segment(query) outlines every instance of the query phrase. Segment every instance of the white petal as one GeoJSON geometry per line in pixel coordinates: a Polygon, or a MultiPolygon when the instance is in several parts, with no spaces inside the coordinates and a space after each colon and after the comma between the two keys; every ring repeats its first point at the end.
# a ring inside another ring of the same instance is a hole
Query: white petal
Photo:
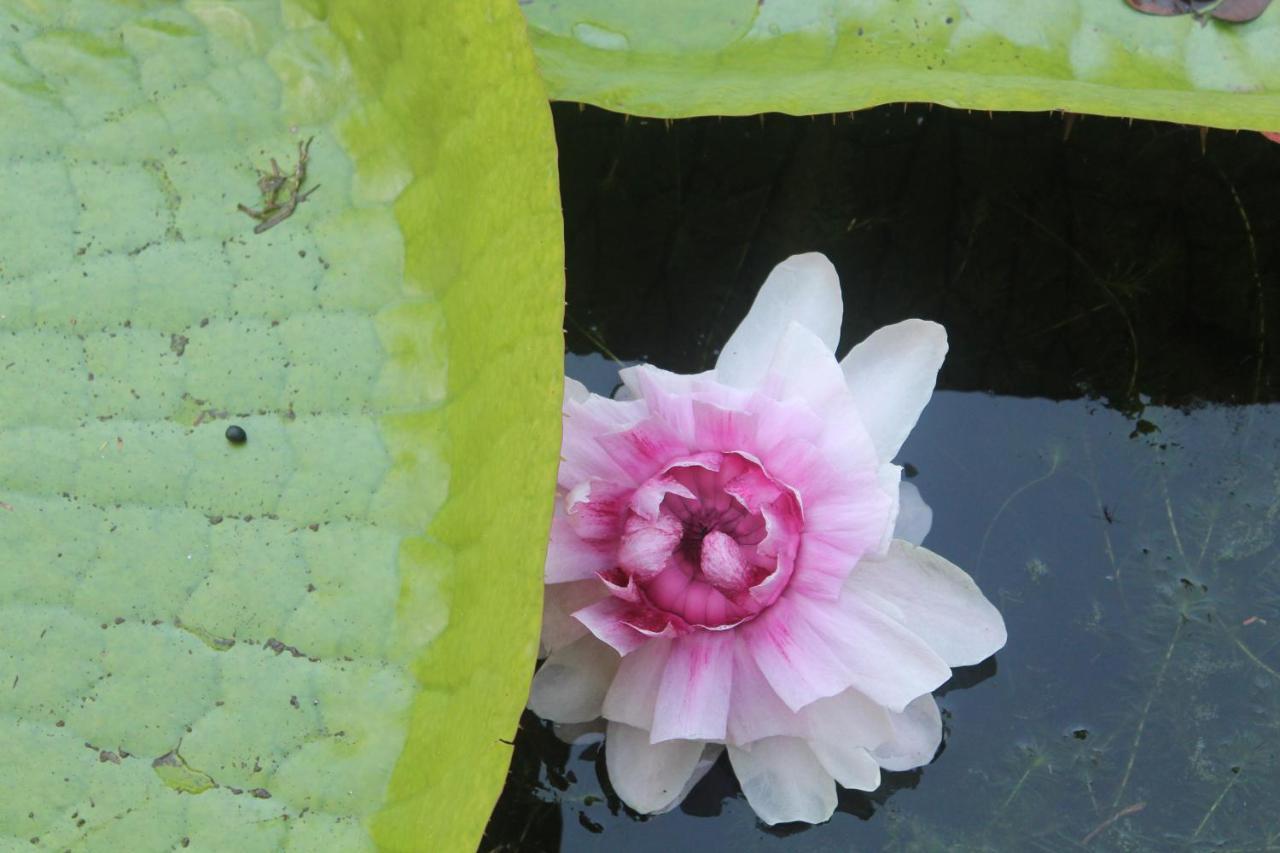
{"type": "Polygon", "coordinates": [[[882,706],[855,690],[849,690],[836,696],[816,701],[801,711],[809,730],[808,744],[824,768],[844,787],[868,791],[875,790],[880,784],[879,766],[869,751],[892,739],[895,735],[889,712],[882,706]]]}
{"type": "Polygon", "coordinates": [[[830,417],[829,410],[834,403],[841,402],[848,407],[850,398],[845,380],[837,362],[825,343],[806,327],[793,321],[783,331],[760,386],[765,392],[781,400],[798,399],[804,400],[814,412],[830,417]]]}
{"type": "Polygon", "coordinates": [[[607,723],[604,719],[598,718],[590,722],[582,723],[555,723],[552,727],[552,732],[558,740],[568,745],[586,746],[604,742],[607,723]]]}
{"type": "Polygon", "coordinates": [[[877,478],[881,489],[891,500],[889,522],[885,527],[879,547],[869,556],[883,556],[891,545],[898,522],[898,518],[902,510],[902,467],[898,465],[889,463],[881,463],[877,471],[877,478]]]}
{"type": "Polygon", "coordinates": [[[832,264],[820,253],[808,253],[791,257],[776,266],[761,288],[749,312],[725,345],[716,364],[716,372],[721,382],[741,388],[755,387],[764,376],[772,360],[778,343],[791,322],[796,322],[807,328],[823,341],[828,351],[833,352],[838,342],[842,315],[842,300],[838,277],[832,264]]]}
{"type": "Polygon", "coordinates": [[[666,813],[679,806],[692,790],[709,772],[726,748],[720,743],[706,743],[692,774],[677,797],[665,807],[656,811],[656,814],[666,813]]]}
{"type": "Polygon", "coordinates": [[[730,706],[727,733],[729,742],[742,744],[777,735],[804,736],[808,730],[802,717],[787,707],[760,670],[746,643],[736,643],[734,670],[730,693],[730,706]]]}
{"type": "Polygon", "coordinates": [[[881,780],[880,765],[867,748],[829,742],[818,744],[811,741],[810,746],[826,771],[830,773],[838,783],[845,788],[864,791],[874,791],[880,786],[881,780]]]}
{"type": "Polygon", "coordinates": [[[924,500],[918,488],[912,483],[904,481],[900,483],[898,516],[893,534],[894,538],[908,542],[914,545],[920,545],[931,529],[933,517],[932,510],[924,500]]]}
{"type": "Polygon", "coordinates": [[[647,731],[653,728],[654,710],[662,678],[671,653],[672,641],[668,639],[657,638],[647,640],[642,646],[624,657],[604,700],[603,715],[612,721],[621,722],[647,731]]]}
{"type": "MultiPolygon", "coordinates": [[[[851,573],[846,588],[856,597],[865,590],[897,607],[899,612],[891,614],[922,639],[951,667],[970,665],[981,662],[1005,645],[1007,634],[1002,617],[965,572],[926,548],[895,540],[884,558],[861,560],[851,573]]],[[[863,597],[875,607],[876,597],[863,597]]]]}
{"type": "Polygon", "coordinates": [[[649,731],[610,721],[606,738],[606,763],[610,782],[620,798],[636,812],[651,813],[667,808],[680,797],[697,766],[705,745],[702,741],[668,740],[651,745],[649,731]]]}
{"type": "Polygon", "coordinates": [[[576,641],[589,633],[585,626],[571,614],[608,596],[608,591],[598,579],[592,579],[565,583],[546,584],[544,592],[540,658],[545,656],[576,641]]]}
{"type": "MultiPolygon", "coordinates": [[[[901,710],[913,699],[940,686],[950,677],[951,672],[945,661],[923,640],[867,596],[851,595],[847,589],[836,603],[811,601],[797,595],[790,598],[806,625],[819,633],[835,655],[850,679],[846,683],[891,710],[901,710]]],[[[769,613],[779,610],[776,602],[769,613]]]]}
{"type": "Polygon", "coordinates": [[[860,413],[883,461],[889,461],[895,456],[932,395],[937,375],[947,351],[947,340],[944,328],[935,322],[913,319],[879,329],[858,345],[842,360],[841,366],[860,413]]]}
{"type": "Polygon", "coordinates": [[[909,770],[927,764],[933,759],[941,742],[942,732],[941,716],[932,694],[925,694],[908,704],[903,712],[889,714],[895,732],[893,738],[872,751],[873,756],[884,769],[894,771],[909,770]]]}
{"type": "Polygon", "coordinates": [[[592,636],[587,636],[553,653],[544,663],[533,678],[528,706],[541,717],[555,722],[568,723],[587,722],[600,716],[604,698],[619,664],[619,656],[612,648],[592,636]]]}
{"type": "Polygon", "coordinates": [[[584,402],[590,395],[590,393],[584,384],[577,380],[570,377],[566,376],[564,386],[564,397],[565,401],[584,402]]]}
{"type": "Polygon", "coordinates": [[[771,737],[753,742],[745,747],[728,746],[731,763],[748,802],[759,818],[767,824],[801,821],[813,824],[824,822],[833,815],[837,802],[834,780],[803,740],[789,737],[771,737]]]}

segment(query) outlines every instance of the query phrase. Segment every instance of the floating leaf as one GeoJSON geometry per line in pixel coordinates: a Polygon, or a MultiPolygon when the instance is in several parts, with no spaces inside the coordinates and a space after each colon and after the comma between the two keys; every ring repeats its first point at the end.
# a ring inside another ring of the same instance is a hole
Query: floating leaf
{"type": "Polygon", "coordinates": [[[850,111],[888,102],[912,101],[983,110],[1049,110],[1158,119],[1218,127],[1273,130],[1280,107],[1280,15],[1272,12],[1245,26],[1203,25],[1189,17],[1154,23],[1117,0],[1068,0],[1031,4],[1014,0],[938,0],[926,3],[885,0],[839,3],[804,0],[655,0],[644,4],[591,0],[529,0],[523,5],[539,60],[553,99],[582,101],[622,112],[666,117],[767,112],[806,114],[850,111]]]}
{"type": "Polygon", "coordinates": [[[0,0],[0,394],[0,774],[0,847],[113,850],[205,849],[256,850],[473,849],[503,778],[536,647],[542,557],[556,462],[561,354],[561,236],[552,127],[518,12],[504,2],[189,0],[185,4],[0,0]],[[293,174],[301,143],[310,138],[304,202],[260,234],[236,204],[259,204],[272,157],[293,174]]]}

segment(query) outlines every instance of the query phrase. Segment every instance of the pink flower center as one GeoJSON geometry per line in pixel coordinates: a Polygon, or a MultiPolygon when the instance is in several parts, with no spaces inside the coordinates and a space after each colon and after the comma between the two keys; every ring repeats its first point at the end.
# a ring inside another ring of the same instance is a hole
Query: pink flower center
{"type": "Polygon", "coordinates": [[[635,491],[625,518],[617,570],[601,574],[615,595],[664,613],[679,628],[726,629],[751,618],[775,601],[792,574],[801,526],[801,507],[792,492],[772,479],[755,460],[736,453],[706,453],[677,461],[635,491]]]}

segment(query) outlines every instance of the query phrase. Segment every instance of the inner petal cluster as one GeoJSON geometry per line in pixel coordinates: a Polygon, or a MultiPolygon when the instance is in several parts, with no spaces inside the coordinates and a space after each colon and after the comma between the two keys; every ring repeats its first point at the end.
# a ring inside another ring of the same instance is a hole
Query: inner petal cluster
{"type": "Polygon", "coordinates": [[[616,568],[600,574],[615,595],[652,611],[656,621],[666,621],[680,632],[695,629],[722,630],[741,623],[767,608],[784,590],[793,570],[802,522],[800,505],[793,493],[770,477],[758,462],[744,454],[712,452],[678,460],[636,490],[626,510],[616,568]]]}

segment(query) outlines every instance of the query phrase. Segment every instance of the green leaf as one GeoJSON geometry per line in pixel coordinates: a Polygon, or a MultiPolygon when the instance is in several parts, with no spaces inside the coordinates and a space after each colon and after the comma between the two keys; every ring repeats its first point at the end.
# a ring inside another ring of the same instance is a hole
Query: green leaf
{"type": "Polygon", "coordinates": [[[849,111],[890,102],[928,102],[979,110],[1051,110],[1165,120],[1218,127],[1276,130],[1280,119],[1280,4],[1247,24],[1145,16],[1118,0],[1057,0],[1040,3],[1006,0],[658,0],[624,4],[609,0],[530,0],[523,6],[541,68],[553,98],[585,102],[627,113],[666,117],[767,112],[810,114],[849,111]]]}
{"type": "Polygon", "coordinates": [[[0,1],[0,464],[0,777],[0,847],[110,850],[473,850],[501,785],[536,648],[542,564],[558,446],[563,282],[556,163],[550,118],[518,11],[506,2],[387,0],[0,1]],[[293,175],[301,141],[313,137],[302,188],[319,188],[261,235],[236,204],[263,205],[259,180],[272,158],[293,175]],[[223,437],[230,423],[247,430],[243,446],[223,437]]]}

